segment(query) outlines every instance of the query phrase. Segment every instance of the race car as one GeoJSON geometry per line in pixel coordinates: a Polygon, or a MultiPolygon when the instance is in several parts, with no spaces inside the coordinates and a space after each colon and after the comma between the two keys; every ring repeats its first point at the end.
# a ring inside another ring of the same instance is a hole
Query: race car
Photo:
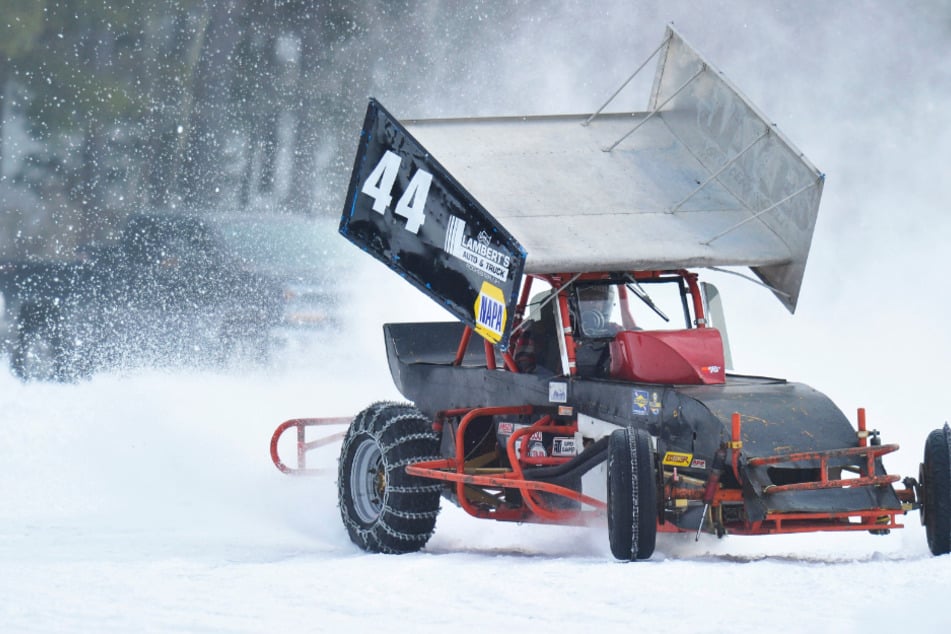
{"type": "Polygon", "coordinates": [[[658,67],[647,111],[606,114],[604,105],[593,114],[399,121],[374,99],[369,102],[339,232],[443,306],[457,321],[385,324],[383,332],[392,379],[409,403],[376,402],[352,418],[307,418],[283,422],[271,438],[271,459],[285,473],[309,473],[307,453],[342,436],[337,474],[340,512],[352,542],[368,552],[403,553],[421,550],[433,534],[442,496],[475,517],[502,521],[577,524],[606,520],[612,555],[624,562],[651,558],[659,531],[747,535],[827,531],[889,532],[908,511],[920,510],[932,554],[951,552],[951,430],[947,425],[930,433],[917,479],[886,473],[883,457],[899,448],[867,426],[864,409],[856,412],[855,427],[827,396],[804,384],[733,372],[718,290],[699,279],[702,269],[747,266],[791,313],[796,309],[825,177],[672,27],[656,51],[658,67]],[[279,455],[281,436],[292,429],[297,431],[297,467],[288,466],[279,455]],[[307,428],[346,424],[341,434],[307,441],[307,428]]]}

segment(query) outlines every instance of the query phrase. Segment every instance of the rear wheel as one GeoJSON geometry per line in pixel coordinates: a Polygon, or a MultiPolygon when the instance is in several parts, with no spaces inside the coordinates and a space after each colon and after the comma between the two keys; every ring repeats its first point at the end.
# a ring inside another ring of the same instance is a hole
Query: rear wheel
{"type": "Polygon", "coordinates": [[[341,517],[352,541],[366,551],[398,554],[418,551],[425,545],[433,532],[438,511],[441,485],[432,481],[408,475],[404,468],[411,463],[439,458],[439,439],[426,418],[413,406],[390,403],[377,403],[363,411],[355,418],[344,439],[339,463],[338,494],[341,517]]]}
{"type": "Polygon", "coordinates": [[[925,443],[924,458],[920,473],[923,491],[924,503],[921,511],[929,548],[934,555],[941,555],[951,552],[951,429],[947,424],[941,429],[932,430],[925,443]]]}
{"type": "Polygon", "coordinates": [[[23,381],[70,381],[76,378],[74,370],[71,366],[67,343],[55,314],[37,311],[27,311],[18,319],[16,340],[11,355],[11,367],[14,374],[23,381]]]}
{"type": "Polygon", "coordinates": [[[649,434],[645,430],[628,428],[613,431],[609,439],[607,505],[609,541],[612,553],[619,560],[630,561],[649,558],[653,553],[656,541],[657,517],[654,458],[649,434]]]}

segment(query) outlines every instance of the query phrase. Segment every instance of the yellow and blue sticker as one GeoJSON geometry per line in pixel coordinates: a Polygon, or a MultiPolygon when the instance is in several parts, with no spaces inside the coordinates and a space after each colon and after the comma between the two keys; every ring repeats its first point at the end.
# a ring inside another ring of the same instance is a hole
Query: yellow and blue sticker
{"type": "Polygon", "coordinates": [[[483,281],[474,305],[475,332],[492,343],[499,343],[505,330],[507,314],[504,295],[502,290],[487,281],[483,281]]]}
{"type": "Polygon", "coordinates": [[[634,389],[633,391],[632,414],[637,415],[647,415],[648,411],[648,406],[650,395],[648,390],[634,389]]]}
{"type": "Polygon", "coordinates": [[[642,389],[633,389],[632,394],[632,414],[646,416],[649,414],[652,416],[658,416],[662,410],[662,393],[655,391],[650,391],[642,389]]]}

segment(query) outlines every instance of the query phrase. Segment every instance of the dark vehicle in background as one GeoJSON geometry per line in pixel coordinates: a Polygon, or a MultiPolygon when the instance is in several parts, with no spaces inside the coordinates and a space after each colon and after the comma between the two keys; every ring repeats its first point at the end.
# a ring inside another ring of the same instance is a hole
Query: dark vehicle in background
{"type": "Polygon", "coordinates": [[[341,280],[349,262],[354,259],[349,250],[342,247],[338,237],[338,218],[312,218],[296,215],[267,213],[249,214],[216,214],[207,219],[225,249],[247,270],[272,279],[281,286],[283,298],[280,320],[272,330],[272,343],[282,344],[293,338],[301,338],[339,328],[342,324],[338,309],[346,290],[341,280]]]}
{"type": "Polygon", "coordinates": [[[219,365],[239,352],[258,358],[266,357],[271,329],[283,321],[286,294],[280,281],[250,267],[232,252],[216,225],[201,215],[151,213],[132,216],[114,244],[85,249],[81,260],[70,262],[0,262],[0,292],[3,298],[12,372],[24,380],[74,380],[99,370],[134,365],[219,365]]]}

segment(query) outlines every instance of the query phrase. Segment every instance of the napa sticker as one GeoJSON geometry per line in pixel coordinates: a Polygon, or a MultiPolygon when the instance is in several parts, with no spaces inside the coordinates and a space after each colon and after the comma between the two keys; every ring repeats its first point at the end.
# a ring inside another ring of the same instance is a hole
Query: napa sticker
{"type": "Polygon", "coordinates": [[[492,343],[497,343],[502,339],[506,321],[506,306],[502,290],[486,281],[484,281],[474,304],[475,332],[492,343]]]}
{"type": "Polygon", "coordinates": [[[508,280],[511,262],[511,257],[493,246],[492,241],[488,233],[483,230],[474,238],[466,235],[467,222],[450,214],[447,227],[444,248],[447,253],[465,262],[468,268],[475,271],[486,278],[495,280],[503,284],[508,280]]]}

